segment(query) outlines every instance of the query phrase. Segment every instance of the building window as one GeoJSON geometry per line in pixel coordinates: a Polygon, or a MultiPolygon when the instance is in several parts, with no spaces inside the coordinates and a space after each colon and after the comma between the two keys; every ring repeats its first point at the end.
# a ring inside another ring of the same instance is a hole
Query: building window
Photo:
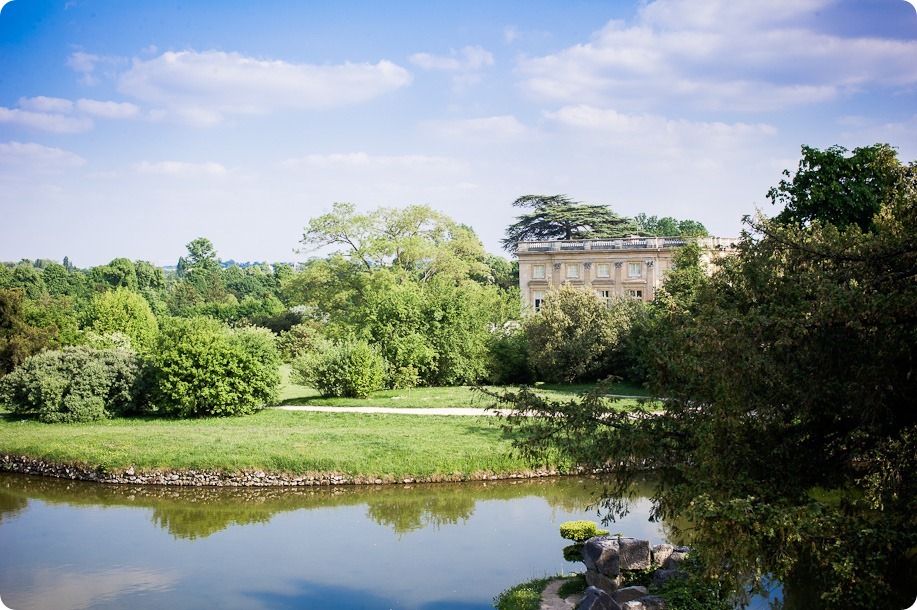
{"type": "Polygon", "coordinates": [[[566,279],[579,279],[580,275],[580,268],[578,264],[566,264],[566,279]]]}
{"type": "Polygon", "coordinates": [[[639,262],[628,262],[628,277],[640,277],[642,274],[642,264],[639,262]]]}
{"type": "Polygon", "coordinates": [[[600,299],[605,304],[606,308],[611,308],[612,302],[612,292],[609,290],[598,290],[597,293],[600,299]]]}
{"type": "Polygon", "coordinates": [[[630,290],[629,289],[628,294],[631,298],[642,300],[643,299],[643,295],[642,290],[630,290]]]}
{"type": "Polygon", "coordinates": [[[544,300],[544,291],[533,291],[532,296],[533,296],[532,300],[535,312],[540,311],[542,305],[544,300]]]}
{"type": "Polygon", "coordinates": [[[597,277],[602,278],[606,278],[610,277],[610,264],[606,263],[598,263],[597,266],[597,277]]]}
{"type": "Polygon", "coordinates": [[[533,271],[532,275],[533,279],[545,279],[545,264],[534,264],[533,267],[533,271]]]}

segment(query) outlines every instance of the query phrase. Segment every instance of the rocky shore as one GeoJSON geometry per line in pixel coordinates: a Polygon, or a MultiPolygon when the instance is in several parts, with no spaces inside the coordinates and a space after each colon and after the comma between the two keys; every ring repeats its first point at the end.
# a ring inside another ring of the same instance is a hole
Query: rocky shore
{"type": "Polygon", "coordinates": [[[194,470],[138,471],[131,467],[122,471],[108,471],[96,468],[56,464],[23,456],[2,455],[0,459],[0,471],[112,484],[194,486],[233,487],[266,487],[401,484],[540,478],[571,474],[588,474],[582,470],[572,473],[562,473],[552,469],[539,469],[518,473],[493,474],[484,472],[447,474],[424,477],[367,477],[330,473],[293,474],[239,471],[233,472],[194,470]]]}

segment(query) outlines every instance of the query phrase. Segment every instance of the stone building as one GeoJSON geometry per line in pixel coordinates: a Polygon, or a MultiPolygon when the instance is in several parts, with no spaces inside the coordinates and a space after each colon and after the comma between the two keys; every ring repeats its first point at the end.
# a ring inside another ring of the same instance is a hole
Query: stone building
{"type": "Polygon", "coordinates": [[[516,253],[519,263],[520,292],[524,303],[535,310],[539,309],[545,293],[566,283],[596,291],[599,297],[608,301],[616,297],[628,297],[648,301],[652,300],[672,262],[675,251],[689,241],[698,241],[707,261],[733,250],[739,240],[734,238],[633,237],[614,239],[531,241],[519,242],[516,253]]]}

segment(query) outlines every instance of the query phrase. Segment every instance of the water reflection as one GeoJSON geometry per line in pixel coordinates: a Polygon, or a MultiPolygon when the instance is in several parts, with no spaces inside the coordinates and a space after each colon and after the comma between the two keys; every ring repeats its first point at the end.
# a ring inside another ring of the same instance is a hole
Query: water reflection
{"type": "MultiPolygon", "coordinates": [[[[447,609],[490,607],[493,596],[520,581],[577,568],[562,561],[558,523],[570,519],[597,518],[592,505],[603,489],[600,481],[588,478],[378,487],[223,489],[113,486],[0,474],[0,596],[9,608],[185,608],[216,607],[249,608],[380,608],[447,609]]],[[[648,501],[637,498],[630,516],[612,528],[658,542],[665,534],[659,525],[647,522],[648,501]]]]}

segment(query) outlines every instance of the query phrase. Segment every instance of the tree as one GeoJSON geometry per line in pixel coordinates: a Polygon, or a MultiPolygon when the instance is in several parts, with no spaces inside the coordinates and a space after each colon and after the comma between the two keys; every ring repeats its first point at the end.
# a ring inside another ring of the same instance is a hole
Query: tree
{"type": "Polygon", "coordinates": [[[539,195],[525,195],[513,201],[513,207],[530,208],[534,211],[518,216],[516,222],[506,229],[506,236],[502,241],[505,249],[512,252],[520,241],[533,240],[561,240],[622,237],[637,232],[637,226],[631,221],[618,215],[605,205],[590,204],[574,201],[564,195],[543,196],[539,195]]]}
{"type": "Polygon", "coordinates": [[[150,356],[153,373],[153,403],[166,413],[181,417],[221,416],[250,414],[276,398],[276,389],[279,382],[279,359],[273,337],[268,330],[249,327],[230,329],[221,322],[207,318],[169,318],[163,323],[155,351],[150,356]]]}
{"type": "Polygon", "coordinates": [[[0,375],[8,373],[28,358],[49,346],[55,337],[57,329],[55,327],[43,328],[34,326],[27,321],[26,314],[26,294],[22,288],[0,289],[0,375]]]}
{"type": "Polygon", "coordinates": [[[306,253],[329,247],[339,248],[338,252],[366,272],[385,267],[397,267],[413,274],[424,282],[437,275],[446,275],[459,279],[474,273],[486,273],[485,253],[481,243],[471,228],[457,223],[447,216],[424,205],[417,205],[400,208],[381,207],[369,213],[358,213],[352,204],[335,202],[332,212],[311,219],[302,239],[306,253]]]}
{"type": "Polygon", "coordinates": [[[130,338],[132,348],[143,353],[153,347],[158,331],[157,321],[148,303],[141,295],[126,288],[119,288],[114,291],[99,294],[94,297],[90,306],[88,328],[100,335],[122,333],[130,338]]]}
{"type": "Polygon", "coordinates": [[[585,290],[565,284],[557,290],[547,293],[540,311],[524,320],[524,329],[531,359],[540,379],[551,382],[595,381],[613,372],[624,373],[611,370],[612,361],[629,326],[632,315],[631,310],[641,306],[634,300],[622,300],[615,302],[611,308],[592,291],[585,290]]]}
{"type": "Polygon", "coordinates": [[[828,222],[842,229],[852,224],[865,231],[871,227],[874,216],[885,205],[917,188],[917,165],[904,166],[898,159],[895,149],[887,144],[876,144],[871,146],[856,148],[848,157],[846,148],[833,146],[824,151],[806,146],[802,146],[802,158],[795,174],[791,177],[789,170],[784,170],[785,179],[768,191],[768,197],[774,205],[781,205],[785,208],[776,217],[776,221],[782,224],[806,225],[816,219],[828,222]]]}
{"type": "Polygon", "coordinates": [[[15,414],[36,416],[40,421],[49,423],[93,421],[135,412],[141,407],[143,399],[141,389],[142,366],[136,353],[129,350],[117,349],[97,350],[82,345],[57,351],[47,351],[30,357],[0,381],[0,401],[10,406],[15,414]]]}
{"type": "MultiPolygon", "coordinates": [[[[657,478],[653,513],[671,524],[690,523],[692,542],[710,573],[740,590],[759,583],[768,574],[792,583],[803,569],[810,572],[809,581],[822,586],[820,606],[853,608],[906,607],[917,594],[917,478],[917,412],[913,407],[917,347],[917,191],[907,189],[881,205],[865,233],[857,223],[841,221],[839,226],[815,218],[804,225],[757,219],[735,256],[722,259],[719,270],[698,286],[695,279],[685,282],[655,337],[658,357],[652,364],[652,388],[666,399],[664,412],[619,414],[599,392],[571,403],[548,403],[529,393],[503,397],[519,410],[509,421],[521,436],[519,448],[534,454],[559,449],[585,466],[613,466],[619,491],[651,468],[657,478]]],[[[826,208],[844,209],[843,202],[826,208]]]]}
{"type": "Polygon", "coordinates": [[[709,233],[702,223],[692,220],[678,220],[672,217],[666,217],[648,216],[644,213],[640,213],[633,218],[634,222],[637,226],[641,235],[662,236],[707,237],[709,233]]]}

